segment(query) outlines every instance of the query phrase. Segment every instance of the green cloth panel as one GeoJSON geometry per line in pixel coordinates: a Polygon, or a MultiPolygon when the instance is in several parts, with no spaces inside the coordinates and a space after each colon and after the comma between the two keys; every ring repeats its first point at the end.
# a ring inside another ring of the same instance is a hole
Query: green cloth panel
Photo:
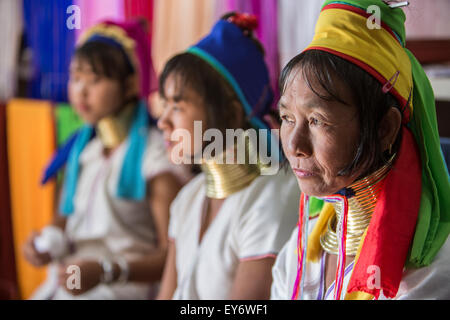
{"type": "Polygon", "coordinates": [[[66,104],[59,104],[55,106],[55,111],[56,131],[57,139],[56,139],[58,147],[62,145],[71,135],[83,125],[83,122],[70,105],[66,104]]]}
{"type": "MultiPolygon", "coordinates": [[[[76,131],[81,128],[83,124],[84,124],[82,120],[74,110],[70,104],[62,103],[55,106],[54,113],[55,120],[56,126],[56,137],[57,147],[59,147],[76,131]]],[[[62,183],[63,175],[63,171],[60,171],[57,176],[57,185],[61,185],[59,184],[62,183]]]]}
{"type": "Polygon", "coordinates": [[[450,188],[449,175],[442,154],[437,124],[434,94],[430,83],[422,67],[410,51],[406,49],[412,64],[414,87],[413,98],[414,112],[411,126],[420,150],[422,162],[422,194],[420,212],[417,224],[415,236],[411,250],[409,261],[413,266],[418,267],[429,265],[447,239],[450,232],[450,188]]]}
{"type": "Polygon", "coordinates": [[[310,218],[317,217],[320,213],[323,207],[325,202],[322,200],[312,197],[311,196],[309,203],[309,214],[310,218]]]}

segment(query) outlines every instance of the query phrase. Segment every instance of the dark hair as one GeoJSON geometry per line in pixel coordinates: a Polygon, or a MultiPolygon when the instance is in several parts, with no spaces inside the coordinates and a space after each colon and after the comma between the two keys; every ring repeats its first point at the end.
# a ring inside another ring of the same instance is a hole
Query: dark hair
{"type": "MultiPolygon", "coordinates": [[[[310,89],[320,98],[329,101],[337,101],[350,106],[349,100],[345,102],[335,83],[336,79],[343,82],[352,94],[354,102],[357,108],[360,127],[360,140],[353,161],[343,170],[338,174],[343,175],[353,174],[358,170],[362,170],[360,178],[374,172],[388,161],[390,156],[382,150],[379,141],[379,130],[382,119],[390,108],[394,106],[401,110],[396,99],[389,93],[383,93],[381,84],[371,75],[359,67],[335,55],[319,50],[308,50],[293,58],[284,68],[280,80],[280,91],[282,95],[286,89],[288,79],[293,70],[300,70],[310,89]],[[319,84],[321,88],[325,90],[326,95],[319,94],[318,89],[311,86],[314,81],[319,84]]],[[[401,138],[401,129],[392,148],[392,153],[396,153],[399,149],[401,138]]]]}
{"type": "MultiPolygon", "coordinates": [[[[131,64],[123,49],[107,43],[99,41],[90,41],[77,48],[73,56],[73,59],[87,63],[92,69],[95,74],[99,76],[119,81],[123,93],[125,93],[126,85],[126,80],[135,73],[135,70],[131,64]]],[[[137,96],[132,99],[138,100],[137,96]]]]}
{"type": "MultiPolygon", "coordinates": [[[[159,79],[159,93],[161,97],[166,98],[165,89],[165,83],[170,76],[174,76],[177,83],[177,89],[176,98],[180,100],[185,99],[184,88],[189,88],[196,92],[202,99],[206,108],[208,127],[220,129],[224,134],[227,128],[236,129],[238,128],[247,129],[251,127],[249,122],[245,115],[245,112],[241,102],[232,87],[224,77],[210,65],[201,58],[189,53],[183,53],[175,56],[167,62],[159,79]],[[236,123],[237,116],[236,112],[240,112],[245,123],[241,124],[236,123]],[[239,106],[239,108],[232,108],[233,105],[239,106]]],[[[253,37],[251,30],[243,29],[243,33],[250,38],[264,55],[263,47],[259,41],[253,37]]],[[[233,12],[225,15],[220,19],[225,20],[237,14],[233,12]]]]}

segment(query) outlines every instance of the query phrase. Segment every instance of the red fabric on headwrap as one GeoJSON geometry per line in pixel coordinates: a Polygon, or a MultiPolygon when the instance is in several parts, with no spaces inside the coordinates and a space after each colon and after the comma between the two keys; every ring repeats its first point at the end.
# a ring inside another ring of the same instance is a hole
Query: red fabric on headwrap
{"type": "Polygon", "coordinates": [[[228,19],[228,21],[236,25],[242,29],[245,30],[253,31],[257,29],[259,25],[259,23],[258,18],[254,15],[246,13],[236,13],[236,14],[228,19]]]}
{"type": "Polygon", "coordinates": [[[421,195],[421,162],[418,149],[412,133],[407,128],[403,126],[401,147],[396,161],[386,178],[370,224],[361,250],[361,254],[355,266],[347,289],[348,293],[356,291],[366,292],[378,298],[382,289],[384,295],[388,298],[394,298],[397,294],[407,256],[414,234],[419,210],[421,195]],[[370,279],[373,275],[371,271],[374,265],[380,269],[380,288],[373,287],[370,279]]]}
{"type": "Polygon", "coordinates": [[[107,20],[107,21],[102,22],[108,25],[114,25],[120,27],[126,32],[127,36],[135,41],[136,45],[135,52],[139,65],[140,84],[141,88],[140,93],[140,97],[146,99],[149,94],[157,90],[157,79],[151,58],[151,45],[149,35],[140,22],[136,20],[134,21],[120,22],[107,20]]]}

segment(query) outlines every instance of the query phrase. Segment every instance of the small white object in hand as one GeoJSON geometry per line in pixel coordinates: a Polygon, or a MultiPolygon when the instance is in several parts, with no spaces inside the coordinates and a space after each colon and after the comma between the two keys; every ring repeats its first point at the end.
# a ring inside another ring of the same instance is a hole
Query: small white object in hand
{"type": "Polygon", "coordinates": [[[49,253],[52,259],[58,259],[64,256],[68,251],[68,242],[65,236],[63,231],[59,228],[54,226],[48,226],[42,230],[40,235],[34,241],[34,245],[37,251],[41,253],[49,253]]]}

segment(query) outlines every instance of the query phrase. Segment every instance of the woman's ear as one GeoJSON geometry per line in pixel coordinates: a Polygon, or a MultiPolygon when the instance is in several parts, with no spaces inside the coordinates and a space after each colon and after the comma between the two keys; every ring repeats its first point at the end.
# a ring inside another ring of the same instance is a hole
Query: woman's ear
{"type": "Polygon", "coordinates": [[[391,149],[394,144],[398,134],[401,126],[402,118],[400,111],[395,107],[391,107],[385,115],[382,120],[379,131],[379,136],[381,143],[381,149],[383,152],[391,149]]]}
{"type": "Polygon", "coordinates": [[[140,87],[138,75],[137,74],[133,74],[127,78],[125,82],[125,86],[124,90],[125,100],[127,100],[137,96],[139,96],[140,87]]]}

